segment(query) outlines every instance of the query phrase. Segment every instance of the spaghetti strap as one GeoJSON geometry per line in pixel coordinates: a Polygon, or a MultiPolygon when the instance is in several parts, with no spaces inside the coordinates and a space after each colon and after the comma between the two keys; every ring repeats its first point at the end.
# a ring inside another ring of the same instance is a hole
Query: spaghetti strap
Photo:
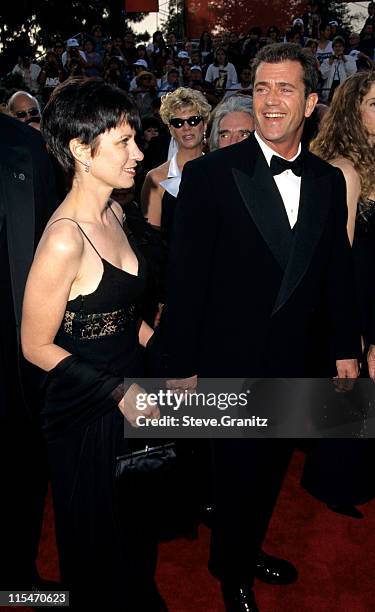
{"type": "Polygon", "coordinates": [[[118,218],[116,214],[113,210],[111,204],[110,200],[108,203],[108,207],[111,211],[117,221],[121,227],[123,229],[124,229],[122,224],[120,220],[118,218]]]}
{"type": "Polygon", "coordinates": [[[82,228],[79,224],[78,222],[73,219],[69,218],[60,218],[55,220],[48,225],[46,229],[58,221],[63,220],[70,220],[74,222],[76,224],[83,235],[87,240],[90,244],[101,260],[102,260],[102,258],[100,254],[90,239],[82,228]]]}

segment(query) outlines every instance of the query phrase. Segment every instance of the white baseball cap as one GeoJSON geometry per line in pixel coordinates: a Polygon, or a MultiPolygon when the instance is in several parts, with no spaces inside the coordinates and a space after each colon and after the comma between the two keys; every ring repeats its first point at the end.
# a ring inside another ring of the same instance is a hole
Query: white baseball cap
{"type": "Polygon", "coordinates": [[[71,39],[68,39],[66,44],[68,48],[69,47],[78,47],[79,45],[78,40],[74,38],[69,38],[71,39]]]}
{"type": "Polygon", "coordinates": [[[148,65],[146,61],[142,59],[138,59],[133,65],[137,66],[141,66],[145,68],[148,68],[148,65]]]}
{"type": "Polygon", "coordinates": [[[187,51],[181,51],[179,52],[177,57],[180,59],[190,59],[189,55],[187,51]]]}
{"type": "Polygon", "coordinates": [[[293,26],[298,25],[304,25],[304,23],[302,19],[300,18],[295,18],[293,22],[293,26]]]}

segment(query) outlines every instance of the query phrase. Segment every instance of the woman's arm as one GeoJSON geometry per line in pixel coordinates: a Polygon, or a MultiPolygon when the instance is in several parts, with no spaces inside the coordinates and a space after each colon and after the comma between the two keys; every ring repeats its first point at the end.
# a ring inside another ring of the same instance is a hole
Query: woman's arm
{"type": "Polygon", "coordinates": [[[340,169],[344,176],[346,184],[348,216],[347,225],[347,232],[350,243],[352,245],[354,237],[355,224],[358,204],[361,191],[361,184],[359,175],[349,160],[340,159],[332,162],[332,164],[340,169]]]}
{"type": "Polygon", "coordinates": [[[43,370],[50,371],[64,358],[68,356],[68,352],[54,343],[55,337],[62,321],[73,283],[79,272],[84,246],[83,239],[77,227],[70,222],[64,221],[46,229],[39,244],[28,278],[24,296],[21,335],[22,349],[26,359],[43,370]]]}
{"type": "Polygon", "coordinates": [[[144,216],[153,227],[160,227],[161,223],[162,201],[162,194],[164,190],[162,189],[156,179],[154,170],[151,170],[146,176],[141,193],[141,207],[144,216]]]}

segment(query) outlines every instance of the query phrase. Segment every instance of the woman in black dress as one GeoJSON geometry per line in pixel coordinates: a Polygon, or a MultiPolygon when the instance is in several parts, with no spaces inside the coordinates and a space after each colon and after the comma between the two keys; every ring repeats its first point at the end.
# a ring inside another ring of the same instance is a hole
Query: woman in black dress
{"type": "MultiPolygon", "coordinates": [[[[373,265],[375,254],[375,114],[375,72],[358,72],[347,79],[336,91],[332,103],[323,120],[320,131],[310,146],[311,151],[342,170],[345,178],[347,190],[348,221],[347,226],[348,236],[353,248],[361,334],[363,347],[363,361],[362,376],[366,374],[365,356],[371,341],[371,327],[375,312],[373,265]]],[[[322,440],[308,458],[302,483],[315,496],[328,504],[331,509],[356,518],[363,516],[354,505],[367,502],[375,496],[375,480],[372,469],[375,453],[374,440],[322,440]]]]}
{"type": "MultiPolygon", "coordinates": [[[[114,477],[115,457],[127,452],[129,442],[124,437],[124,418],[134,426],[137,414],[136,394],[141,388],[131,381],[143,375],[143,350],[153,332],[140,318],[139,308],[146,286],[145,261],[123,231],[121,207],[110,198],[112,190],[132,187],[137,164],[143,157],[134,140],[140,117],[125,92],[100,80],[90,79],[85,81],[69,81],[56,89],[46,107],[42,123],[43,134],[50,149],[71,179],[71,189],[48,223],[38,247],[28,280],[25,294],[22,327],[22,347],[27,359],[46,372],[46,398],[44,416],[55,510],[57,538],[63,583],[71,592],[71,608],[80,611],[87,608],[126,612],[142,610],[159,611],[165,609],[154,582],[157,548],[153,527],[152,507],[140,508],[135,517],[124,504],[120,507],[114,477]]],[[[147,406],[146,413],[158,417],[158,407],[147,406]]]]}

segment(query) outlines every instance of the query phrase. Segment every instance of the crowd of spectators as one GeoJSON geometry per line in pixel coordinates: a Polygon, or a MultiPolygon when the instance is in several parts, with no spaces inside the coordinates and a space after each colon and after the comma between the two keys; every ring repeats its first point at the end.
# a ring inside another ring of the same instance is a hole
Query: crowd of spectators
{"type": "Polygon", "coordinates": [[[129,30],[123,35],[111,35],[98,25],[93,27],[90,33],[82,33],[66,40],[55,40],[41,59],[36,61],[30,48],[20,53],[17,64],[2,81],[3,85],[0,89],[0,102],[2,110],[14,114],[21,113],[21,119],[36,126],[39,120],[34,107],[43,108],[55,87],[61,82],[71,77],[100,77],[130,93],[137,105],[142,119],[159,118],[161,96],[183,85],[202,92],[213,109],[222,99],[238,93],[251,95],[251,65],[256,54],[263,45],[281,41],[298,43],[316,58],[320,73],[319,95],[322,102],[329,104],[336,87],[350,75],[358,70],[374,69],[375,29],[375,1],[368,4],[368,16],[360,33],[341,26],[337,20],[324,21],[319,14],[319,6],[312,1],[301,16],[295,18],[284,33],[273,24],[264,33],[259,26],[252,26],[246,35],[241,36],[234,32],[224,32],[214,35],[207,31],[202,32],[199,40],[178,40],[173,31],[164,36],[161,31],[155,31],[149,44],[136,44],[136,35],[129,30]],[[25,104],[25,95],[14,100],[13,96],[18,90],[34,96],[32,104],[25,104]],[[31,115],[24,115],[27,110],[32,110],[31,115]],[[23,101],[20,109],[16,102],[23,101]]]}

